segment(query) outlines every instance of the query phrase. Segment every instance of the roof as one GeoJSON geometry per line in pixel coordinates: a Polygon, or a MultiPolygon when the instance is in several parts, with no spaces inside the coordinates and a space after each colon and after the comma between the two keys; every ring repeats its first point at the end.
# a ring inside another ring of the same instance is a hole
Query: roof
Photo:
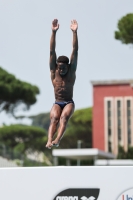
{"type": "Polygon", "coordinates": [[[115,155],[111,153],[105,152],[101,150],[94,148],[86,149],[82,149],[82,148],[80,149],[57,149],[59,150],[54,149],[52,152],[52,155],[56,157],[64,157],[70,159],[77,159],[75,160],[79,159],[82,160],[95,158],[96,157],[101,158],[114,159],[115,157],[115,155]]]}
{"type": "Polygon", "coordinates": [[[95,81],[91,81],[91,83],[93,86],[98,85],[115,85],[119,84],[117,85],[122,84],[130,84],[133,88],[133,79],[128,79],[130,80],[103,80],[95,81]]]}

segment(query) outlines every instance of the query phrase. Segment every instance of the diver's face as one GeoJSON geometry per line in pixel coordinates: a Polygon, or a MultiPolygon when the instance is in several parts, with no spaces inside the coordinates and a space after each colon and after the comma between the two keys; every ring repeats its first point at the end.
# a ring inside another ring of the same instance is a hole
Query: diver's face
{"type": "Polygon", "coordinates": [[[68,70],[68,64],[64,63],[60,63],[62,62],[58,63],[57,62],[57,67],[60,75],[63,76],[67,74],[68,70]]]}

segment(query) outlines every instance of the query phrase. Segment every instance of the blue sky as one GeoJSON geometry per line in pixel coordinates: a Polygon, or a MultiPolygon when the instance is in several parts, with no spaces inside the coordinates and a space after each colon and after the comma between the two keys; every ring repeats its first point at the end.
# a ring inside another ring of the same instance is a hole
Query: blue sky
{"type": "MultiPolygon", "coordinates": [[[[53,89],[50,78],[49,65],[49,44],[51,33],[51,23],[54,18],[59,19],[60,28],[57,33],[56,48],[57,56],[64,55],[70,57],[72,49],[72,33],[70,29],[70,23],[72,19],[76,19],[78,21],[79,55],[78,61],[77,76],[74,89],[74,100],[76,105],[76,109],[92,106],[93,102],[92,87],[90,83],[91,80],[129,79],[133,79],[133,47],[129,45],[123,45],[118,41],[114,39],[114,31],[117,30],[117,23],[120,18],[128,13],[133,13],[133,0],[98,0],[100,1],[92,0],[75,0],[71,1],[57,0],[56,1],[52,0],[47,1],[45,0],[22,0],[24,1],[16,0],[0,0],[0,66],[20,79],[36,85],[40,88],[41,93],[37,96],[38,101],[29,111],[25,112],[20,111],[18,114],[32,115],[44,112],[49,112],[54,101],[54,96],[53,89]]],[[[0,119],[0,124],[4,122],[8,124],[15,123],[15,120],[2,112],[0,119]]],[[[29,120],[23,120],[23,123],[29,123],[29,120]]]]}

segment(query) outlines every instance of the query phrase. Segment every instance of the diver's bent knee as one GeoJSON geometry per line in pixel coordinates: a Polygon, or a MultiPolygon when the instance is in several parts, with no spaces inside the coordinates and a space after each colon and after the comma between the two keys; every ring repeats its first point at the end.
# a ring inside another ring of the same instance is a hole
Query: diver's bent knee
{"type": "Polygon", "coordinates": [[[66,125],[69,119],[69,117],[67,116],[62,116],[60,120],[61,123],[65,125],[66,125]]]}
{"type": "Polygon", "coordinates": [[[50,120],[51,124],[58,124],[59,120],[59,118],[57,117],[51,117],[51,122],[50,120]]]}

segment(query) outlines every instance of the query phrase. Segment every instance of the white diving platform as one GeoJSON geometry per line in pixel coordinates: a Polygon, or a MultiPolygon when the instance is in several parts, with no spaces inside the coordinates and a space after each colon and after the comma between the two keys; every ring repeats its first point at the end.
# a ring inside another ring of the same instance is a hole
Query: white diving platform
{"type": "Polygon", "coordinates": [[[85,149],[80,148],[78,149],[54,149],[52,150],[52,154],[54,158],[54,165],[58,165],[58,157],[62,157],[66,158],[67,162],[67,165],[70,165],[70,160],[84,160],[93,159],[95,161],[100,158],[105,159],[114,159],[117,157],[114,154],[103,151],[95,148],[91,148],[85,149]]]}

